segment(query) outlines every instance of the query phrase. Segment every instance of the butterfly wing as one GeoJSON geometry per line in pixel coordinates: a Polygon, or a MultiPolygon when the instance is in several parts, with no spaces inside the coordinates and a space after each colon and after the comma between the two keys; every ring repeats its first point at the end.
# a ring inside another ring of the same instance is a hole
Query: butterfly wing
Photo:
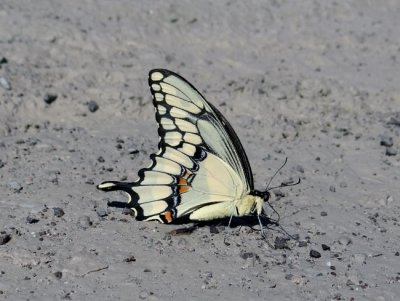
{"type": "Polygon", "coordinates": [[[143,220],[157,219],[163,222],[170,222],[179,217],[188,216],[206,206],[210,206],[217,205],[219,212],[207,212],[201,215],[201,219],[212,219],[218,217],[229,216],[234,208],[233,201],[243,198],[253,189],[253,181],[251,169],[245,152],[236,134],[228,122],[216,108],[206,101],[204,97],[188,82],[180,76],[170,71],[162,69],[155,69],[149,73],[149,84],[151,89],[160,139],[158,152],[151,155],[152,165],[139,171],[139,180],[130,183],[110,181],[99,184],[98,188],[105,191],[122,190],[130,195],[129,205],[136,212],[136,219],[143,220]]]}

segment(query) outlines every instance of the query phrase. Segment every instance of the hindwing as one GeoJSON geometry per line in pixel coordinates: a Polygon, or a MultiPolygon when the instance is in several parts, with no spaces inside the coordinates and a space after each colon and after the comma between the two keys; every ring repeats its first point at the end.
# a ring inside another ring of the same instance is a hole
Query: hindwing
{"type": "Polygon", "coordinates": [[[216,108],[206,101],[204,97],[188,82],[180,76],[170,71],[162,69],[154,69],[149,74],[149,81],[158,124],[159,144],[159,151],[151,156],[152,163],[150,167],[141,169],[138,174],[140,178],[133,183],[110,181],[99,184],[98,188],[105,191],[122,190],[130,195],[129,206],[135,211],[137,220],[149,220],[156,219],[162,222],[171,222],[177,218],[185,216],[191,217],[192,213],[206,206],[223,203],[225,210],[234,210],[234,201],[243,198],[253,189],[253,181],[251,169],[245,152],[236,134],[228,122],[216,108]]]}

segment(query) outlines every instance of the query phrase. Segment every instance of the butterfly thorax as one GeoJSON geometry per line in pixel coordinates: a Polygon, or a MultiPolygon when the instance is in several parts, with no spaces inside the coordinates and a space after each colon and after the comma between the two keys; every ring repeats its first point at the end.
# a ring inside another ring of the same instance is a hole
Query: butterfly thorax
{"type": "Polygon", "coordinates": [[[260,196],[256,196],[250,194],[239,200],[235,201],[236,211],[237,211],[235,215],[240,216],[244,216],[256,214],[259,215],[262,213],[263,204],[263,200],[260,196]]]}

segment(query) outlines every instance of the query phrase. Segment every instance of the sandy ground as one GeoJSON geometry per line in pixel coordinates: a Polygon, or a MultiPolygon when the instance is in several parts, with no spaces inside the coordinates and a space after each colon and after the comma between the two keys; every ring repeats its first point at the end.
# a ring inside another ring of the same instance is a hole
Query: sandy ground
{"type": "Polygon", "coordinates": [[[236,300],[398,300],[400,292],[399,192],[400,164],[400,1],[197,1],[101,1],[1,0],[0,8],[0,300],[236,300]],[[120,193],[105,194],[95,189],[95,184],[112,179],[135,180],[137,171],[149,163],[148,155],[156,150],[158,137],[147,79],[148,70],[156,67],[171,69],[186,77],[225,115],[239,135],[251,162],[257,188],[262,189],[287,156],[290,161],[274,179],[273,184],[300,177],[302,184],[273,191],[271,202],[280,215],[280,226],[296,239],[284,240],[289,237],[278,227],[270,227],[266,239],[249,226],[227,227],[223,224],[201,227],[190,235],[175,236],[168,233],[179,226],[136,221],[122,209],[108,206],[108,202],[127,201],[120,193]]]}

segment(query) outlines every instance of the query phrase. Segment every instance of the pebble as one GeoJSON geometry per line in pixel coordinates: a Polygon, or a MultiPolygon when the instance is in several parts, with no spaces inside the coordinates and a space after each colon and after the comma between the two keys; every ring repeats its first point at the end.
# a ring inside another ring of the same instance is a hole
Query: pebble
{"type": "Polygon", "coordinates": [[[40,222],[39,221],[39,219],[33,216],[27,216],[26,221],[28,224],[32,224],[40,222]]]}
{"type": "Polygon", "coordinates": [[[89,111],[93,113],[97,111],[99,108],[99,106],[96,101],[92,100],[91,100],[87,103],[89,111]]]}
{"type": "Polygon", "coordinates": [[[10,181],[8,184],[8,187],[12,190],[13,190],[14,193],[19,193],[23,188],[18,182],[14,181],[10,181]]]}
{"type": "Polygon", "coordinates": [[[246,252],[242,250],[240,253],[240,256],[241,258],[247,260],[245,259],[252,258],[258,258],[258,255],[253,252],[246,252]]]}
{"type": "Polygon", "coordinates": [[[98,162],[100,163],[104,163],[105,161],[105,159],[101,156],[100,155],[97,159],[98,162]]]}
{"type": "Polygon", "coordinates": [[[357,253],[353,255],[355,262],[359,264],[364,264],[366,263],[367,255],[362,253],[357,253]]]}
{"type": "Polygon", "coordinates": [[[62,217],[65,213],[62,208],[56,207],[54,207],[53,210],[54,216],[58,217],[62,217]]]}
{"type": "Polygon", "coordinates": [[[297,171],[301,173],[304,173],[304,169],[303,166],[299,165],[297,165],[296,168],[297,171]]]}
{"type": "Polygon", "coordinates": [[[136,260],[136,259],[133,255],[131,256],[130,256],[124,259],[124,261],[129,263],[130,262],[135,262],[136,260]]]}
{"type": "Polygon", "coordinates": [[[58,271],[54,273],[54,275],[57,279],[61,279],[62,277],[62,272],[60,271],[58,271]]]}
{"type": "Polygon", "coordinates": [[[310,249],[310,257],[315,258],[320,258],[321,256],[321,254],[317,251],[312,249],[311,251],[310,249]]]}
{"type": "Polygon", "coordinates": [[[5,163],[0,159],[0,168],[4,167],[5,163]]]}
{"type": "Polygon", "coordinates": [[[396,156],[397,154],[397,150],[393,147],[387,147],[386,150],[385,155],[388,156],[396,156]]]}
{"type": "Polygon", "coordinates": [[[274,243],[275,250],[276,249],[290,249],[288,245],[289,238],[281,237],[276,237],[274,243]]]}
{"type": "Polygon", "coordinates": [[[6,57],[2,57],[0,60],[0,65],[7,64],[8,63],[8,59],[6,57]]]}
{"type": "Polygon", "coordinates": [[[393,138],[389,136],[385,135],[381,135],[380,140],[380,145],[383,146],[389,147],[393,146],[393,138]]]}
{"type": "Polygon", "coordinates": [[[11,235],[4,232],[5,233],[1,232],[0,235],[0,245],[3,245],[7,243],[11,240],[11,235]]]}
{"type": "Polygon", "coordinates": [[[329,188],[329,189],[331,192],[335,192],[336,190],[335,186],[331,185],[329,188]]]}
{"type": "Polygon", "coordinates": [[[338,239],[339,244],[346,246],[352,243],[352,242],[350,238],[346,236],[340,236],[338,239]]]}
{"type": "Polygon", "coordinates": [[[327,212],[323,211],[319,214],[322,216],[327,216],[328,215],[327,212]]]}
{"type": "Polygon", "coordinates": [[[326,245],[327,244],[322,244],[321,246],[323,251],[326,251],[331,250],[330,246],[326,245]]]}
{"type": "Polygon", "coordinates": [[[97,215],[100,217],[104,217],[108,215],[108,213],[106,209],[101,207],[98,207],[96,210],[97,215]]]}
{"type": "Polygon", "coordinates": [[[77,223],[80,228],[85,229],[89,228],[92,224],[92,222],[90,218],[91,217],[89,217],[85,215],[84,215],[80,217],[79,218],[77,223]]]}
{"type": "Polygon", "coordinates": [[[306,247],[308,245],[307,241],[299,241],[298,244],[299,247],[306,247]]]}
{"type": "Polygon", "coordinates": [[[348,186],[347,182],[340,182],[339,186],[342,188],[346,188],[348,186]]]}
{"type": "Polygon", "coordinates": [[[50,104],[54,102],[57,98],[58,96],[57,94],[47,93],[46,93],[43,99],[46,104],[50,104]]]}
{"type": "Polygon", "coordinates": [[[6,78],[2,77],[0,77],[0,86],[1,86],[6,90],[10,90],[12,89],[11,85],[6,78]]]}

